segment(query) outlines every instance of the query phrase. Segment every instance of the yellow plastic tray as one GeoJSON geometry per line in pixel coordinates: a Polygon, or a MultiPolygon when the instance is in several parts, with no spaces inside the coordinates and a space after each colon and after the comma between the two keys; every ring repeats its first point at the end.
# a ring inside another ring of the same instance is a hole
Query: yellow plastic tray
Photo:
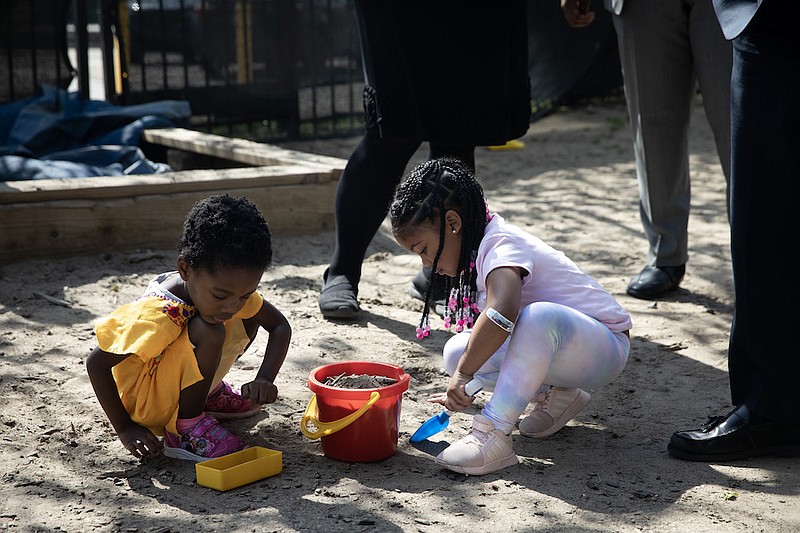
{"type": "Polygon", "coordinates": [[[229,490],[280,473],[282,469],[282,452],[261,447],[255,446],[221,457],[202,462],[196,463],[196,475],[198,484],[221,491],[229,490]]]}

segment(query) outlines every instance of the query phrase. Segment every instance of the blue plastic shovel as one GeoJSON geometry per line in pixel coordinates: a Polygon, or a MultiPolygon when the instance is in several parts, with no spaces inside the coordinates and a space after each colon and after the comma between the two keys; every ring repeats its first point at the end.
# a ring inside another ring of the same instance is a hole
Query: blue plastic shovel
{"type": "MultiPolygon", "coordinates": [[[[448,426],[450,418],[455,412],[446,409],[434,416],[422,424],[414,433],[410,438],[410,442],[414,443],[422,441],[442,431],[448,426]]],[[[483,389],[483,384],[480,379],[475,378],[465,385],[465,391],[467,395],[474,396],[483,389]]]]}

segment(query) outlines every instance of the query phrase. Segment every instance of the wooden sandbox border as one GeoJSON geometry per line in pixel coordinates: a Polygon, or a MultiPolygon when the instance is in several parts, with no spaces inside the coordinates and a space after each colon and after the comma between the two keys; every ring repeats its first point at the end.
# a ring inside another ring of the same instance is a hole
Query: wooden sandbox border
{"type": "Polygon", "coordinates": [[[253,166],[210,170],[185,170],[160,174],[0,182],[0,263],[119,250],[170,248],[174,246],[186,213],[196,201],[213,194],[228,194],[248,197],[261,209],[274,235],[294,235],[332,229],[335,191],[346,160],[285,149],[277,146],[176,128],[144,131],[144,141],[170,149],[213,157],[253,166]]]}

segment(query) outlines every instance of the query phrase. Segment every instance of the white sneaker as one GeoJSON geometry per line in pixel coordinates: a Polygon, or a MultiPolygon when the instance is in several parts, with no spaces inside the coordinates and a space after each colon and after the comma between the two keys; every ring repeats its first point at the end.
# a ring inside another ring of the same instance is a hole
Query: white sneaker
{"type": "Polygon", "coordinates": [[[472,430],[470,434],[449,446],[436,457],[437,464],[452,471],[470,475],[480,475],[490,473],[518,463],[518,459],[513,450],[512,437],[499,430],[495,430],[491,420],[479,414],[474,416],[472,430]]]}
{"type": "Polygon", "coordinates": [[[519,423],[520,434],[530,437],[544,437],[559,431],[570,420],[576,416],[589,401],[591,397],[589,393],[577,388],[571,388],[551,387],[550,389],[537,395],[534,399],[534,407],[532,412],[519,423]]]}

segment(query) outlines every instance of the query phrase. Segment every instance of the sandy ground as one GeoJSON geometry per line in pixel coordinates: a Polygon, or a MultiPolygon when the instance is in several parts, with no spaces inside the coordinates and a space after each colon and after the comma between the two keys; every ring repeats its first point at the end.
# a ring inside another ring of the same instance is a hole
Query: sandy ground
{"type": "MultiPolygon", "coordinates": [[[[421,344],[413,337],[422,304],[406,296],[406,285],[418,268],[418,260],[399,249],[385,225],[370,247],[361,287],[364,317],[356,323],[327,322],[319,316],[316,297],[332,246],[333,233],[275,239],[275,266],[263,276],[262,293],[286,313],[295,330],[290,353],[277,381],[282,396],[259,415],[227,425],[250,442],[283,452],[282,474],[224,493],[196,485],[194,464],[165,459],[140,464],[123,450],[96,402],[84,369],[84,359],[94,344],[91,321],[139,295],[152,275],[175,266],[172,250],[138,251],[4,265],[0,273],[0,529],[12,531],[174,531],[409,531],[432,532],[471,531],[800,531],[800,468],[796,460],[760,459],[725,465],[694,464],[673,460],[665,450],[671,432],[695,426],[729,409],[726,348],[733,302],[723,180],[699,101],[691,131],[693,214],[690,225],[691,258],[681,291],[656,303],[632,299],[623,293],[628,279],[642,267],[646,248],[639,220],[632,152],[624,107],[618,103],[560,112],[531,125],[522,151],[478,151],[478,169],[493,209],[567,253],[612,292],[633,316],[632,351],[628,366],[614,383],[593,393],[591,404],[560,432],[542,440],[513,435],[520,464],[488,476],[466,477],[439,469],[431,456],[466,432],[471,416],[455,415],[448,430],[419,445],[409,444],[410,433],[440,409],[424,399],[445,386],[440,351],[449,335],[435,318],[433,338],[421,344]],[[392,362],[412,375],[409,390],[403,395],[397,453],[379,463],[345,463],[325,456],[319,443],[301,435],[299,421],[311,396],[306,380],[314,367],[346,360],[392,362]],[[39,293],[69,302],[69,308],[33,295],[39,293]]],[[[263,333],[228,376],[236,386],[252,377],[267,339],[263,333]]],[[[357,139],[291,144],[293,148],[347,158],[357,139]]]]}

